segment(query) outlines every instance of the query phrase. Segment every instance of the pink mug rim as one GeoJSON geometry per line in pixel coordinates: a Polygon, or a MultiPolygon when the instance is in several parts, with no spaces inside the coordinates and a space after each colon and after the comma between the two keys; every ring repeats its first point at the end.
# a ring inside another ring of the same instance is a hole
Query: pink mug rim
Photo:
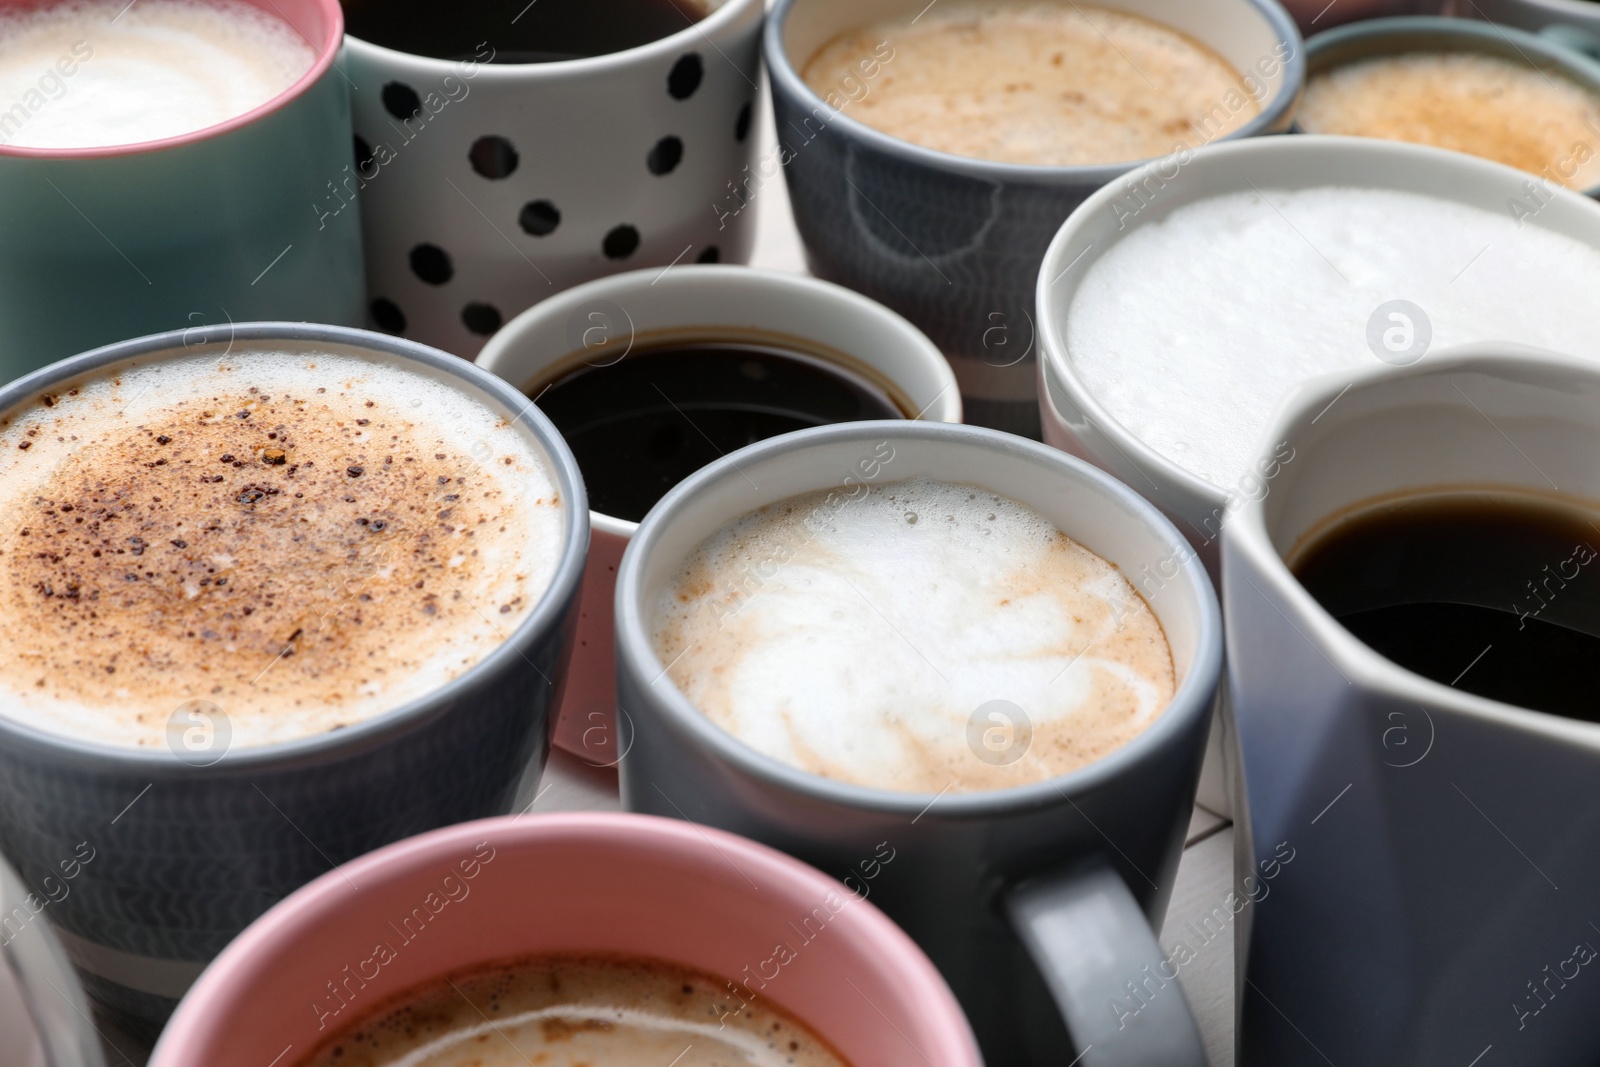
{"type": "MultiPolygon", "coordinates": [[[[326,918],[359,906],[349,892],[350,884],[427,869],[464,853],[491,834],[500,849],[536,847],[541,841],[600,840],[627,851],[649,852],[665,845],[720,865],[727,861],[813,896],[851,891],[825,873],[773,848],[720,829],[653,816],[629,813],[572,812],[486,818],[431,831],[390,844],[328,871],[273,906],[230,943],[205,970],[181,1002],[152,1053],[149,1067],[181,1067],[202,1062],[199,1057],[229,1025],[224,1007],[261,972],[269,955],[261,950],[291,942],[302,917],[326,918]]],[[[959,1051],[950,1061],[963,1067],[982,1067],[983,1063],[964,1013],[938,970],[909,936],[869,901],[863,900],[856,934],[865,954],[880,960],[896,960],[897,979],[928,1012],[930,1028],[939,1047],[959,1051]]]]}
{"type": "MultiPolygon", "coordinates": [[[[344,19],[340,0],[307,0],[321,9],[325,20],[324,42],[317,49],[316,61],[296,82],[268,101],[247,112],[208,127],[154,140],[121,144],[68,148],[51,148],[0,144],[0,156],[57,160],[130,156],[156,152],[210,139],[251,124],[293,102],[324,76],[333,63],[344,37],[344,19]]],[[[300,32],[272,0],[266,0],[281,20],[300,32]]],[[[40,6],[44,3],[6,3],[0,0],[0,8],[40,6]]],[[[251,6],[270,14],[260,3],[243,0],[251,6]]]]}

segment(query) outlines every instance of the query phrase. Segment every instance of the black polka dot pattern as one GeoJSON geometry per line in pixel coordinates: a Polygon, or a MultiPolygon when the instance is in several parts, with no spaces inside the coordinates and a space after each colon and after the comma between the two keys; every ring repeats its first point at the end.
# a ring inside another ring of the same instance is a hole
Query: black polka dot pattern
{"type": "Polygon", "coordinates": [[[370,313],[373,321],[381,330],[393,334],[403,334],[407,324],[405,316],[396,304],[386,298],[377,298],[370,302],[370,313]]]}
{"type": "Polygon", "coordinates": [[[519,162],[519,155],[509,140],[496,134],[478,138],[470,148],[469,157],[473,170],[483,177],[494,180],[504,179],[515,171],[519,162]]]}
{"type": "Polygon", "coordinates": [[[704,72],[703,62],[697,53],[689,53],[679,58],[670,71],[668,78],[668,92],[674,99],[683,100],[691,96],[701,84],[704,72]]]}
{"type": "Polygon", "coordinates": [[[503,320],[500,312],[490,304],[478,302],[471,302],[464,307],[461,314],[462,321],[468,330],[475,334],[485,336],[491,335],[499,329],[503,320]]]}
{"type": "Polygon", "coordinates": [[[386,83],[381,92],[381,99],[386,110],[397,119],[406,120],[421,112],[422,104],[419,96],[413,88],[398,81],[386,83]]]}
{"type": "Polygon", "coordinates": [[[608,258],[616,260],[625,259],[636,251],[640,243],[640,235],[636,228],[630,225],[624,224],[615,227],[606,234],[602,246],[604,253],[608,258]]]}
{"type": "Polygon", "coordinates": [[[744,142],[747,138],[752,124],[753,114],[753,102],[746,102],[737,116],[735,127],[735,137],[737,142],[744,142]]]}
{"type": "Polygon", "coordinates": [[[432,244],[424,243],[416,246],[411,250],[409,258],[412,270],[419,279],[431,285],[442,285],[450,280],[454,272],[450,256],[441,248],[432,244]]]}
{"type": "Polygon", "coordinates": [[[528,234],[539,237],[547,236],[557,228],[561,220],[560,211],[549,200],[536,200],[525,204],[519,213],[518,220],[520,227],[528,234]]]}
{"type": "Polygon", "coordinates": [[[355,164],[358,171],[365,171],[373,161],[373,148],[359,135],[355,135],[353,141],[355,164]]]}
{"type": "Polygon", "coordinates": [[[703,264],[714,264],[720,262],[720,251],[717,245],[709,245],[697,258],[697,262],[703,264]]]}
{"type": "Polygon", "coordinates": [[[682,160],[684,148],[680,138],[670,135],[660,139],[652,148],[647,157],[647,167],[653,175],[662,176],[674,170],[682,160]]]}

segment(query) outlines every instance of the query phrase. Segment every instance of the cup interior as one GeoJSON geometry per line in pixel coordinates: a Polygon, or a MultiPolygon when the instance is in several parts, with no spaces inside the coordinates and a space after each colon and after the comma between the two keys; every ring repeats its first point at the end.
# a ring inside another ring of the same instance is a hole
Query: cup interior
{"type": "Polygon", "coordinates": [[[170,1023],[151,1061],[155,1067],[265,1062],[281,1050],[291,1064],[336,1030],[393,996],[485,963],[541,954],[606,954],[659,958],[733,980],[777,972],[755,992],[806,1022],[854,1064],[926,1062],[931,1067],[980,1067],[970,1032],[949,990],[920,950],[877,909],[825,875],[773,850],[714,829],[645,816],[574,814],[491,819],[441,830],[389,846],[327,874],[277,905],[236,940],[204,974],[170,1023]],[[791,924],[805,921],[823,932],[802,943],[791,924]],[[787,963],[774,962],[780,943],[795,946],[787,963]]]}

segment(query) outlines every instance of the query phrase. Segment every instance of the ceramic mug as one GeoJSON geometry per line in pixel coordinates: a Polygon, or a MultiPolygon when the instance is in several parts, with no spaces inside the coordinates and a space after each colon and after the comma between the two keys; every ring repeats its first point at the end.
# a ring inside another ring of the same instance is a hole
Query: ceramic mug
{"type": "Polygon", "coordinates": [[[5,861],[0,859],[0,1061],[12,1067],[105,1067],[105,1059],[86,998],[62,947],[41,914],[70,895],[78,874],[95,858],[93,850],[67,856],[36,886],[26,886],[5,861]]]}
{"type": "Polygon", "coordinates": [[[1599,943],[1594,888],[1600,881],[1600,725],[1514,707],[1435,682],[1396,665],[1354,637],[1305,590],[1285,562],[1301,539],[1327,518],[1370,499],[1447,486],[1500,487],[1593,502],[1600,498],[1600,369],[1591,361],[1493,343],[1429,355],[1417,364],[1316,381],[1290,396],[1274,421],[1270,439],[1289,443],[1297,455],[1267,496],[1244,507],[1223,535],[1229,682],[1249,804],[1237,838],[1237,864],[1245,870],[1292,849],[1293,863],[1235,930],[1241,963],[1239,1063],[1256,1067],[1338,1062],[1415,1067],[1473,1063],[1594,1064],[1600,1056],[1600,982],[1590,980],[1599,943]]]}
{"type": "MultiPolygon", "coordinates": [[[[351,123],[347,81],[336,65],[345,23],[338,0],[250,0],[267,15],[289,22],[317,51],[316,62],[293,86],[257,109],[204,130],[134,145],[68,149],[0,147],[0,382],[91,348],[159,331],[269,319],[360,325],[365,321],[360,224],[354,214],[319,220],[313,208],[350,159],[351,123]]],[[[0,113],[0,135],[10,140],[32,114],[21,102],[0,113]]],[[[72,73],[92,62],[93,41],[85,41],[90,58],[63,57],[57,81],[72,93],[72,73]]],[[[3,7],[28,7],[33,0],[0,0],[3,7]]]]}
{"type": "MultiPolygon", "coordinates": [[[[946,361],[925,335],[895,313],[849,290],[804,276],[748,268],[689,266],[628,273],[582,285],[530,308],[494,337],[479,356],[478,364],[534,396],[556,379],[588,365],[605,366],[646,345],[683,340],[732,341],[774,345],[832,361],[880,384],[907,417],[958,423],[962,416],[959,391],[946,361]]],[[[638,522],[592,511],[590,545],[580,604],[577,644],[554,738],[555,743],[591,762],[609,766],[618,760],[618,736],[614,728],[615,680],[613,604],[616,569],[638,522]]]]}
{"type": "Polygon", "coordinates": [[[550,423],[506,383],[455,357],[403,340],[339,327],[266,323],[156,335],[103,348],[53,365],[0,389],[0,413],[122,364],[234,351],[253,343],[302,343],[415,370],[496,409],[540,454],[563,502],[561,555],[548,590],[498,648],[433,692],[336,731],[261,746],[225,748],[205,766],[163,748],[134,749],[39,730],[0,715],[0,849],[32,885],[60,876],[60,865],[92,850],[65,897],[45,910],[93,997],[132,1031],[151,1035],[212,957],[268,906],[337,863],[425,829],[506,812],[534,783],[546,756],[547,719],[571,644],[588,531],[586,499],[575,462],[550,423]]]}
{"type": "Polygon", "coordinates": [[[1464,3],[1457,0],[1455,13],[1465,17],[1475,18],[1536,33],[1554,42],[1576,50],[1592,58],[1600,59],[1600,13],[1589,0],[1468,0],[1464,3]]]}
{"type": "Polygon", "coordinates": [[[715,205],[743,178],[754,147],[750,136],[759,75],[758,35],[763,15],[762,0],[720,0],[703,20],[648,43],[614,53],[548,62],[511,62],[539,44],[526,0],[464,12],[434,4],[347,0],[352,28],[347,44],[358,158],[326,192],[322,208],[335,215],[354,214],[356,195],[365,226],[371,319],[376,326],[472,359],[493,332],[527,307],[574,284],[627,269],[683,262],[745,262],[753,239],[753,216],[719,214],[715,205]],[[470,17],[485,39],[461,42],[462,53],[452,60],[416,51],[470,17]]]}
{"type": "Polygon", "coordinates": [[[764,755],[712,723],[672,683],[651,642],[654,613],[665,586],[703,539],[756,508],[811,491],[838,490],[829,507],[844,507],[872,487],[921,475],[1000,493],[1037,510],[1063,532],[1128,573],[1182,545],[1182,536],[1134,491],[1060,451],[994,430],[940,423],[862,422],[805,430],[752,445],[698,472],[670,492],[643,522],[624,556],[617,583],[618,698],[634,729],[619,769],[623,803],[630,810],[684,818],[747,835],[856,882],[927,951],[961,999],[990,1063],[1166,1064],[1199,1067],[1206,1062],[1199,1035],[1168,960],[1151,932],[1166,910],[1188,823],[1221,661],[1220,623],[1210,581],[1192,557],[1150,602],[1171,646],[1178,687],[1169,706],[1146,731],[1106,757],[1063,776],[1009,789],[955,794],[893,793],[811,774],[764,755]],[[892,864],[876,864],[884,844],[895,853],[892,864]]]}
{"type": "MultiPolygon", "coordinates": [[[[773,157],[781,163],[812,273],[858,290],[894,308],[924,330],[950,359],[961,386],[968,421],[1038,438],[1034,290],[1040,262],[1052,234],[1086,196],[1134,171],[1138,162],[1076,167],[1029,166],[958,157],[890,137],[849,116],[849,99],[872,91],[874,78],[893,65],[893,58],[863,70],[858,84],[819,95],[798,72],[833,36],[877,20],[918,15],[926,0],[777,0],[768,23],[763,46],[770,74],[779,144],[773,157]]],[[[1240,88],[1184,137],[1189,149],[1215,138],[1222,119],[1239,112],[1247,95],[1258,102],[1261,112],[1222,140],[1286,129],[1303,82],[1302,39],[1277,0],[1119,0],[1109,6],[1164,23],[1210,47],[1241,71],[1240,88]]]]}
{"type": "Polygon", "coordinates": [[[385,1000],[492,962],[548,954],[596,954],[652,958],[728,978],[728,1011],[762,998],[786,1008],[853,1064],[923,1064],[927,1067],[983,1067],[968,1026],[947,986],[914,943],[870,903],[832,879],[780,853],[722,831],[626,814],[545,814],[486,820],[425,834],[374,852],[318,879],[265,914],[220,956],[181,1006],[153,1053],[151,1067],[207,1067],[220,1063],[300,1063],[316,1044],[385,1000]],[[413,911],[427,898],[440,902],[426,926],[410,937],[413,911]],[[774,977],[763,978],[779,944],[791,950],[774,977]],[[389,946],[393,956],[367,974],[376,945],[389,946]]]}

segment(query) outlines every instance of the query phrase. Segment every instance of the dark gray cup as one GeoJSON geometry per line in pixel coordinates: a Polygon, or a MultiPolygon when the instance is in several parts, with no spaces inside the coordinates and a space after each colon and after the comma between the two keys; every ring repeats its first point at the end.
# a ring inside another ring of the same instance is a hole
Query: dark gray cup
{"type": "Polygon", "coordinates": [[[453,681],[421,698],[335,732],[275,744],[226,750],[206,767],[164,750],[135,750],[41,732],[0,717],[0,847],[27,883],[51,898],[44,908],[93,997],[131,1029],[150,1036],[210,959],[258,915],[291,891],[349,859],[396,840],[444,825],[506,812],[537,777],[547,752],[547,722],[570,653],[577,591],[589,539],[587,500],[576,463],[552,425],[516,389],[465,361],[409,341],[342,327],[268,322],[155,335],[102,348],[52,365],[0,389],[0,413],[135,358],[143,362],[265,342],[304,342],[433,376],[503,413],[535,445],[563,499],[564,544],[552,584],[503,644],[453,681]]]}
{"type": "Polygon", "coordinates": [[[1220,621],[1211,582],[1173,525],[1127,487],[1062,452],[991,430],[948,424],[870,421],[799,431],[740,450],[682,482],[649,513],[630,544],[618,574],[616,606],[622,797],[627,809],[710,824],[781,848],[835,875],[897,920],[935,961],[967,1011],[988,1063],[1065,1065],[1081,1053],[1083,1067],[1201,1067],[1205,1062],[1196,1025],[1151,930],[1165,913],[1182,847],[1220,669],[1220,621]],[[1108,757],[1069,774],[1027,786],[979,793],[925,795],[868,788],[810,774],[756,752],[705,718],[673,685],[650,643],[651,618],[660,593],[699,542],[742,514],[801,493],[835,488],[838,507],[882,484],[919,475],[985,488],[1032,506],[1072,537],[1131,574],[1150,559],[1184,559],[1173,579],[1148,599],[1171,643],[1180,685],[1170,706],[1148,730],[1108,757]]]}
{"type": "MultiPolygon", "coordinates": [[[[775,157],[785,173],[796,219],[813,273],[869,295],[904,315],[930,336],[949,358],[961,387],[967,421],[1038,438],[1034,297],[1040,263],[1055,231],[1089,194],[1138,167],[1144,160],[1099,166],[1051,167],[989,162],[935,151],[886,135],[850,117],[849,102],[873,91],[873,80],[894,63],[875,64],[855,83],[821,96],[805,83],[798,70],[833,36],[882,19],[913,16],[928,7],[927,0],[777,0],[764,32],[764,52],[770,74],[779,145],[775,157]]],[[[1285,130],[1303,84],[1302,38],[1277,0],[1130,0],[1115,6],[1169,25],[1210,47],[1240,70],[1239,99],[1225,99],[1173,143],[1172,166],[1181,167],[1193,150],[1211,142],[1285,130]],[[1258,101],[1260,112],[1236,131],[1221,136],[1222,120],[1245,106],[1245,96],[1258,101]]],[[[760,174],[778,169],[763,159],[760,174]]]]}

